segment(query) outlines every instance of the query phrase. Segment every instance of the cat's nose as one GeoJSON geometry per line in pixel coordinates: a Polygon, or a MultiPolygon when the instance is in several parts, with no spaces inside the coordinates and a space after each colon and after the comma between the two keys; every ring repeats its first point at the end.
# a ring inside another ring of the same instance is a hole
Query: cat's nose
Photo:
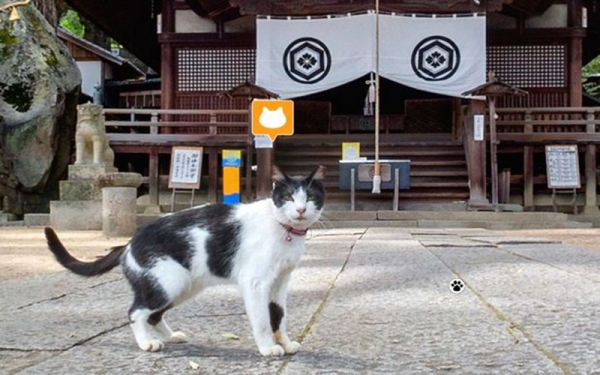
{"type": "Polygon", "coordinates": [[[306,208],[296,208],[296,211],[300,214],[304,214],[306,212],[306,208]]]}

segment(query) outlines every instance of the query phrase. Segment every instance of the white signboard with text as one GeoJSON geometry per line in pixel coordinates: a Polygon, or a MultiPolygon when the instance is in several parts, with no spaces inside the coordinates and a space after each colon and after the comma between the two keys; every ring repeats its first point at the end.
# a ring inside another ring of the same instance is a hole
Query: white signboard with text
{"type": "Polygon", "coordinates": [[[545,149],[546,151],[547,177],[547,182],[548,188],[557,189],[579,188],[581,185],[580,178],[578,149],[577,145],[547,145],[545,149]]]}
{"type": "Polygon", "coordinates": [[[199,189],[202,166],[203,147],[173,147],[171,154],[171,164],[169,178],[169,188],[199,189]]]}

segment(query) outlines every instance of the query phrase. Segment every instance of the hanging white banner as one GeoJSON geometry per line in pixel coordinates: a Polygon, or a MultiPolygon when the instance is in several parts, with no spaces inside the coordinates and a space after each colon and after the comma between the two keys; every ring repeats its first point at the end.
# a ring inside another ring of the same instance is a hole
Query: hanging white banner
{"type": "Polygon", "coordinates": [[[257,20],[257,41],[256,84],[278,94],[285,99],[308,95],[336,87],[361,77],[373,70],[375,46],[374,41],[374,14],[364,14],[315,19],[273,19],[263,18],[257,20]]]}
{"type": "Polygon", "coordinates": [[[379,72],[381,76],[410,87],[429,92],[452,96],[457,96],[486,82],[486,16],[476,15],[441,17],[418,17],[402,15],[380,15],[380,57],[379,72]]]}
{"type": "MultiPolygon", "coordinates": [[[[278,94],[283,98],[291,98],[308,95],[333,88],[376,71],[375,58],[375,13],[315,19],[257,19],[257,45],[256,84],[278,94]]],[[[379,15],[379,75],[409,87],[429,92],[459,97],[465,92],[486,82],[486,16],[476,15],[446,16],[426,16],[386,15],[379,15]]]]}

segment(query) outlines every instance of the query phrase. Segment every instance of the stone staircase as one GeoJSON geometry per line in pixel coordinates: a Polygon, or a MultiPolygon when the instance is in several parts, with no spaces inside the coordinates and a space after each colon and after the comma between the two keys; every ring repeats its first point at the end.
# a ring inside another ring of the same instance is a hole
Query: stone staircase
{"type": "MultiPolygon", "coordinates": [[[[380,159],[407,159],[411,161],[411,189],[400,191],[400,209],[405,210],[453,209],[465,211],[465,201],[469,198],[468,176],[463,145],[462,141],[451,139],[450,135],[442,134],[432,135],[382,135],[380,145],[380,159]]],[[[345,210],[349,208],[350,191],[338,189],[339,183],[339,160],[341,156],[342,142],[361,142],[361,155],[373,160],[374,154],[374,144],[372,135],[317,136],[313,135],[306,136],[298,135],[293,137],[278,139],[275,154],[275,163],[290,174],[307,174],[319,164],[327,166],[327,176],[324,183],[327,190],[329,207],[339,210],[345,210]]],[[[365,190],[356,193],[356,210],[378,210],[391,209],[393,191],[384,191],[377,195],[365,190]]]]}

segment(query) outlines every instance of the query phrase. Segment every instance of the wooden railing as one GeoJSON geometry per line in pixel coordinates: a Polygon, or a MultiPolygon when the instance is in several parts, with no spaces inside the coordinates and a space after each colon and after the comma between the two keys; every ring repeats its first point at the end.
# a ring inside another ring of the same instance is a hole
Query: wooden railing
{"type": "Polygon", "coordinates": [[[180,145],[191,144],[207,146],[229,146],[233,144],[249,144],[250,140],[249,115],[249,110],[165,110],[143,109],[118,109],[106,108],[104,112],[106,119],[107,135],[111,144],[160,145],[180,145]],[[228,121],[228,117],[235,118],[241,121],[228,121]]]}
{"type": "Polygon", "coordinates": [[[217,201],[219,167],[218,160],[221,150],[225,148],[244,149],[246,160],[246,197],[251,196],[252,178],[251,171],[253,152],[249,121],[249,110],[170,110],[148,109],[122,109],[104,108],[106,132],[111,146],[117,153],[149,154],[148,175],[144,177],[149,186],[149,200],[151,205],[158,206],[160,178],[159,154],[170,154],[172,146],[201,146],[207,155],[208,175],[208,199],[213,202],[217,201]]]}
{"type": "MultiPolygon", "coordinates": [[[[597,198],[597,182],[596,175],[597,171],[596,150],[597,146],[600,142],[600,107],[560,107],[556,108],[540,108],[498,109],[496,125],[497,129],[497,139],[501,142],[500,146],[508,146],[512,144],[522,145],[523,151],[523,173],[522,177],[523,189],[523,205],[527,208],[534,207],[534,201],[535,185],[546,185],[546,175],[535,176],[534,156],[540,146],[551,144],[578,144],[580,152],[585,153],[584,159],[584,165],[580,170],[581,178],[585,191],[585,212],[590,213],[598,213],[597,198]]],[[[502,148],[498,148],[501,153],[502,148]]]]}
{"type": "Polygon", "coordinates": [[[496,122],[497,130],[497,140],[502,141],[524,143],[545,143],[549,142],[595,144],[600,144],[600,107],[576,108],[538,108],[504,109],[497,109],[498,118],[496,122]]]}

